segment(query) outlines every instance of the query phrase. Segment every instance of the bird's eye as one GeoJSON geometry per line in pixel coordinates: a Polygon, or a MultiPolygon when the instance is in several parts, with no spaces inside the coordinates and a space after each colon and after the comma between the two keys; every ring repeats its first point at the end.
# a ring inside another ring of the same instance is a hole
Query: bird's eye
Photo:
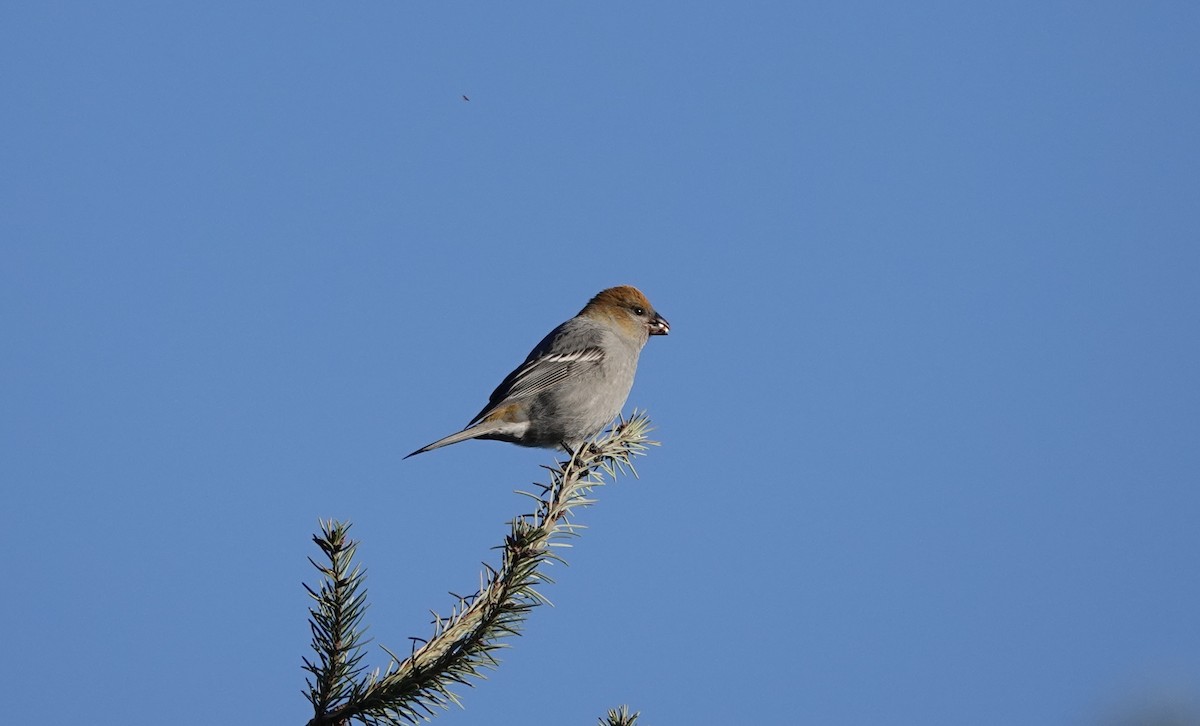
{"type": "Polygon", "coordinates": [[[637,316],[644,316],[646,313],[645,309],[639,306],[634,306],[633,310],[637,316]]]}

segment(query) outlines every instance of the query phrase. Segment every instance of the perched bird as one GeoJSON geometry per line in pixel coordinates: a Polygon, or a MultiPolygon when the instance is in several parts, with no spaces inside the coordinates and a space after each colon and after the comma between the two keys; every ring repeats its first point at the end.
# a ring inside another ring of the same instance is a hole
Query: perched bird
{"type": "Polygon", "coordinates": [[[529,447],[563,448],[573,452],[612,421],[621,410],[632,387],[640,352],[650,335],[668,335],[670,326],[638,289],[630,286],[618,286],[601,291],[573,318],[556,327],[531,351],[526,360],[500,383],[485,406],[464,429],[416,450],[404,458],[469,439],[499,440],[529,447]]]}

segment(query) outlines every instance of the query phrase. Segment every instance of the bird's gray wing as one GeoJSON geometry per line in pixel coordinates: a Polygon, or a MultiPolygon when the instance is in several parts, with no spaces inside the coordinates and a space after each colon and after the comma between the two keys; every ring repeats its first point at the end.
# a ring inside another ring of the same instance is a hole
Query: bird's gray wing
{"type": "Polygon", "coordinates": [[[506,377],[490,396],[489,403],[468,425],[476,423],[499,405],[533,397],[546,390],[570,378],[580,376],[598,368],[605,357],[604,351],[600,347],[589,346],[561,352],[546,353],[529,359],[506,377]]]}

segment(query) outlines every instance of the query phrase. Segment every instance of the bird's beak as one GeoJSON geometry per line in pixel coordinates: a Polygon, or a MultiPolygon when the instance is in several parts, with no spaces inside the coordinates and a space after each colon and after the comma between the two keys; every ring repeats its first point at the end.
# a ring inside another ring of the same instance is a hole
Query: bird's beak
{"type": "Polygon", "coordinates": [[[649,324],[649,335],[668,335],[670,328],[668,321],[660,315],[655,314],[655,316],[649,324]]]}

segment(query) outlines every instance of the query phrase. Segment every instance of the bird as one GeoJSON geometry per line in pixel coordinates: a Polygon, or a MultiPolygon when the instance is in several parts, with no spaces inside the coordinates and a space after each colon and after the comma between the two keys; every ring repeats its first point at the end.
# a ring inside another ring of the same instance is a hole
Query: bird
{"type": "Polygon", "coordinates": [[[624,284],[597,292],[576,316],[554,328],[496,388],[481,411],[461,430],[420,448],[405,458],[470,439],[498,440],[527,447],[562,448],[573,455],[587,441],[604,429],[620,413],[632,386],[640,353],[650,336],[670,334],[669,322],[656,311],[641,290],[624,284]]]}

